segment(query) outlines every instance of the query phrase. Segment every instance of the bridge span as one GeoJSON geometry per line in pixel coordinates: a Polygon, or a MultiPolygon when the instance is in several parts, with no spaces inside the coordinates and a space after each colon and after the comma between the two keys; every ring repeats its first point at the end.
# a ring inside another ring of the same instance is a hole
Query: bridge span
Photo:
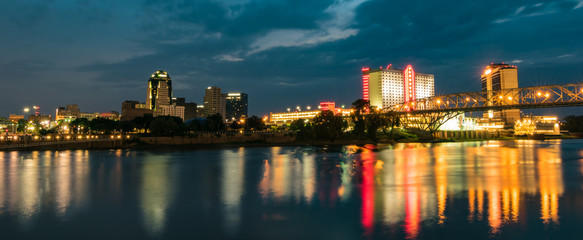
{"type": "Polygon", "coordinates": [[[442,113],[447,112],[465,112],[512,109],[545,108],[576,106],[583,106],[583,82],[579,83],[575,83],[558,85],[552,85],[506,89],[491,91],[474,92],[450,94],[420,99],[413,101],[407,102],[384,109],[386,111],[392,111],[402,114],[442,113]]]}

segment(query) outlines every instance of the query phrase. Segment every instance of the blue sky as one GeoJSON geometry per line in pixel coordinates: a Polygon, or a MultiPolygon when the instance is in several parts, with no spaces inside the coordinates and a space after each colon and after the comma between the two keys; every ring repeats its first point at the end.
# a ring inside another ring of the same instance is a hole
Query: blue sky
{"type": "MultiPolygon", "coordinates": [[[[225,92],[238,91],[249,93],[249,114],[263,115],[298,105],[314,105],[325,100],[348,105],[361,96],[360,68],[385,66],[390,63],[401,68],[411,63],[418,72],[435,74],[436,94],[479,91],[479,75],[489,62],[507,62],[519,66],[519,86],[527,86],[579,82],[583,80],[583,0],[545,1],[466,1],[292,0],[173,1],[163,0],[24,0],[0,2],[0,27],[1,31],[0,66],[2,87],[0,116],[21,112],[24,106],[40,105],[42,113],[53,114],[55,107],[78,103],[83,112],[119,111],[123,100],[145,100],[147,78],[157,69],[167,70],[173,79],[174,95],[201,104],[206,86],[220,86],[225,92]]],[[[579,108],[572,108],[568,114],[583,114],[579,108]]]]}

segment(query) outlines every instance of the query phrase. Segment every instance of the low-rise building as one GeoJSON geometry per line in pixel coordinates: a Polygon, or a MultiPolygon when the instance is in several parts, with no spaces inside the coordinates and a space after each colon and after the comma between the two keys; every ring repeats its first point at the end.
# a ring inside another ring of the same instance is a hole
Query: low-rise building
{"type": "Polygon", "coordinates": [[[137,101],[123,101],[122,106],[121,121],[130,121],[138,117],[142,117],[147,114],[153,115],[153,111],[149,109],[145,103],[141,103],[137,101]]]}

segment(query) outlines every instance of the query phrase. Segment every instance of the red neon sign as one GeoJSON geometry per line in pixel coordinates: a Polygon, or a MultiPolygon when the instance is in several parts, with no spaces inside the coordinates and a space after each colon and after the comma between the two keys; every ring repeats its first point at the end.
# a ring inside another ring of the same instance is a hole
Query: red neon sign
{"type": "Polygon", "coordinates": [[[368,100],[368,85],[369,75],[367,74],[363,75],[362,76],[362,99],[369,101],[368,100]]]}
{"type": "Polygon", "coordinates": [[[412,66],[408,65],[404,71],[404,100],[405,102],[414,101],[416,100],[415,81],[415,73],[412,66]]]}

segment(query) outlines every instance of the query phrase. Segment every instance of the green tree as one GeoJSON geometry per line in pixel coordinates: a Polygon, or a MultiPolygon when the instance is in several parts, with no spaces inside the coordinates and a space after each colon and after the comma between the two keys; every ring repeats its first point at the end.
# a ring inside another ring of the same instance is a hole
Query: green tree
{"type": "Polygon", "coordinates": [[[83,133],[87,131],[88,131],[89,126],[89,122],[87,118],[79,118],[75,119],[69,123],[69,126],[73,132],[74,133],[83,133]]]}
{"type": "Polygon", "coordinates": [[[166,116],[160,116],[154,118],[150,124],[150,133],[155,136],[180,136],[185,134],[187,127],[183,124],[182,119],[178,117],[166,116]]]}
{"type": "Polygon", "coordinates": [[[146,114],[141,117],[137,117],[130,121],[133,123],[134,123],[135,128],[137,128],[139,132],[145,132],[146,129],[149,129],[149,126],[151,122],[152,122],[154,118],[152,114],[146,114]]]}
{"type": "Polygon", "coordinates": [[[235,121],[232,122],[229,126],[229,128],[233,130],[237,130],[241,128],[242,128],[241,124],[239,124],[239,122],[235,120],[235,121]]]}
{"type": "Polygon", "coordinates": [[[296,138],[299,140],[311,140],[316,138],[317,137],[312,124],[311,123],[311,122],[304,119],[297,119],[292,122],[289,126],[289,130],[296,131],[296,138]]]}
{"type": "Polygon", "coordinates": [[[265,128],[265,124],[262,119],[254,115],[246,119],[245,124],[245,129],[248,130],[264,130],[265,128]]]}
{"type": "Polygon", "coordinates": [[[26,129],[28,122],[26,120],[22,119],[20,119],[19,121],[18,119],[17,126],[17,132],[22,133],[24,133],[26,129]]]}
{"type": "Polygon", "coordinates": [[[314,130],[318,138],[333,141],[338,138],[342,136],[342,134],[347,127],[347,124],[341,116],[336,116],[332,111],[326,110],[318,114],[313,120],[313,124],[314,130]]]}
{"type": "Polygon", "coordinates": [[[358,137],[360,137],[364,136],[366,128],[365,115],[370,108],[370,104],[368,100],[359,99],[352,103],[352,107],[354,108],[354,112],[351,114],[351,118],[354,124],[353,134],[358,137]]]}
{"type": "Polygon", "coordinates": [[[88,124],[91,131],[96,131],[99,133],[105,134],[109,134],[115,131],[118,125],[116,121],[105,118],[96,118],[92,120],[88,124]]]}
{"type": "Polygon", "coordinates": [[[210,131],[221,131],[226,129],[225,122],[224,124],[223,118],[221,114],[218,113],[207,117],[205,122],[205,126],[203,130],[210,131]]]}

